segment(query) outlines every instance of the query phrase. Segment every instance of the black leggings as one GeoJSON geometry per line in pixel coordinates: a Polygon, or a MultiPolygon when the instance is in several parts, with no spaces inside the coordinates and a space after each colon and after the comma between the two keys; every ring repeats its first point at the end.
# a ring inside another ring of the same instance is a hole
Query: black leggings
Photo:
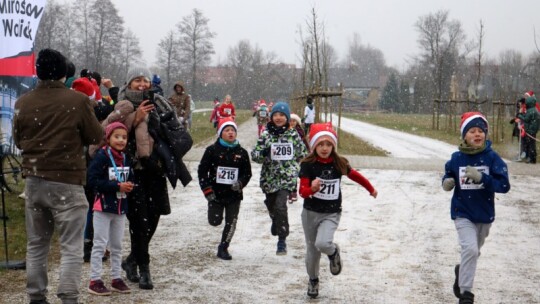
{"type": "Polygon", "coordinates": [[[230,243],[235,232],[239,211],[240,205],[240,201],[228,202],[219,202],[215,201],[208,204],[208,220],[210,225],[214,226],[218,226],[222,223],[223,219],[223,214],[225,210],[225,223],[223,231],[221,240],[221,244],[227,245],[230,243]]]}

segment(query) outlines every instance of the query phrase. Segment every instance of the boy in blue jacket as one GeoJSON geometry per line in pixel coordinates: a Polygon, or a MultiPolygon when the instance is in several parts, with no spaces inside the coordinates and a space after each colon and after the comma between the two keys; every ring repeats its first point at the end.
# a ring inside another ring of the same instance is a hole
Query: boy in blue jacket
{"type": "Polygon", "coordinates": [[[453,153],[450,160],[445,164],[445,173],[442,180],[442,186],[445,191],[454,191],[451,201],[451,217],[455,224],[461,249],[461,263],[455,266],[455,280],[453,288],[454,295],[459,298],[459,304],[467,304],[474,303],[474,295],[472,291],[478,258],[480,254],[480,250],[483,245],[495,216],[495,193],[507,193],[510,189],[507,166],[498,154],[491,149],[491,142],[486,139],[488,131],[488,123],[485,117],[479,112],[467,112],[462,115],[460,130],[463,141],[459,147],[459,151],[453,153]]]}

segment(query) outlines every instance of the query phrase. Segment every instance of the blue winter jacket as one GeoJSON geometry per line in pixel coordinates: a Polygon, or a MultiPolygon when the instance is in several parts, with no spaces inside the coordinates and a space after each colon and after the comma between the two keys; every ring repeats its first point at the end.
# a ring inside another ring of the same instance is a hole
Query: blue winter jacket
{"type": "Polygon", "coordinates": [[[443,180],[449,177],[454,178],[456,184],[451,201],[451,217],[453,220],[459,217],[468,219],[474,223],[490,223],[494,221],[495,217],[495,193],[507,193],[510,189],[507,165],[496,152],[491,149],[491,141],[486,141],[486,149],[480,153],[473,155],[466,154],[459,151],[453,153],[450,160],[445,164],[445,173],[443,180]],[[466,166],[476,167],[482,174],[482,179],[480,183],[476,183],[468,178],[464,176],[466,166]]]}
{"type": "MultiPolygon", "coordinates": [[[[128,202],[127,197],[123,198],[118,198],[117,193],[119,190],[119,181],[110,179],[110,172],[115,176],[111,160],[105,148],[102,148],[97,151],[95,156],[90,163],[87,174],[87,187],[93,191],[94,195],[93,210],[117,214],[126,214],[128,209],[128,202]]],[[[133,171],[130,167],[129,158],[126,157],[124,166],[117,166],[117,171],[121,174],[125,181],[133,181],[133,171]]]]}

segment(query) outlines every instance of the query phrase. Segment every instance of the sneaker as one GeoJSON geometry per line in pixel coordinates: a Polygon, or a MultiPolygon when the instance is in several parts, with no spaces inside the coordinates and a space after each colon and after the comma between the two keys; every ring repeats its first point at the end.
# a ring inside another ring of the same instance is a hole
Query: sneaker
{"type": "Polygon", "coordinates": [[[334,254],[330,256],[328,256],[329,258],[330,272],[334,275],[339,275],[342,269],[342,262],[340,256],[340,250],[338,245],[336,244],[335,243],[336,249],[336,250],[334,254]]]}
{"type": "Polygon", "coordinates": [[[455,270],[454,268],[455,276],[455,280],[453,286],[453,291],[454,295],[458,298],[462,297],[461,296],[459,285],[459,281],[458,283],[459,277],[459,272],[460,264],[456,264],[458,265],[455,265],[455,270]]]}
{"type": "Polygon", "coordinates": [[[284,240],[279,240],[277,243],[277,248],[276,255],[286,255],[287,253],[287,248],[286,241],[284,240]]]}
{"type": "Polygon", "coordinates": [[[474,294],[470,292],[466,291],[460,296],[459,304],[473,304],[474,302],[474,294]]]}
{"type": "Polygon", "coordinates": [[[315,298],[318,296],[319,283],[319,279],[317,278],[315,279],[310,279],[308,284],[308,288],[307,295],[310,297],[314,299],[315,298]]]}
{"type": "Polygon", "coordinates": [[[120,293],[130,293],[131,291],[130,289],[121,278],[117,279],[113,279],[111,285],[111,290],[120,293]]]}
{"type": "Polygon", "coordinates": [[[109,289],[105,287],[104,282],[101,280],[93,280],[95,281],[91,281],[89,286],[88,288],[88,292],[95,295],[102,296],[106,296],[111,295],[111,291],[109,289]]]}

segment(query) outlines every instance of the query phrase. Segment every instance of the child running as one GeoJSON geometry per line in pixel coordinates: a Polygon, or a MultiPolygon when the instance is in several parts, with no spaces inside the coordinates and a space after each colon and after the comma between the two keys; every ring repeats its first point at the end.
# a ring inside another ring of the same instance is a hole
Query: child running
{"type": "Polygon", "coordinates": [[[106,127],[106,140],[107,144],[98,150],[88,169],[88,187],[94,191],[93,218],[94,233],[93,246],[91,257],[91,274],[88,292],[100,296],[110,295],[111,291],[106,287],[101,277],[102,271],[102,260],[107,244],[109,244],[111,260],[111,290],[121,293],[130,293],[130,289],[121,278],[122,246],[126,216],[128,205],[126,193],[133,191],[132,176],[129,161],[123,152],[126,146],[128,135],[126,126],[119,122],[113,122],[106,127]]]}
{"type": "Polygon", "coordinates": [[[495,218],[495,193],[507,193],[510,189],[507,166],[497,153],[491,149],[491,142],[485,139],[488,133],[488,123],[485,117],[479,112],[467,112],[462,115],[460,128],[463,141],[459,147],[459,151],[453,153],[450,160],[445,164],[445,173],[442,179],[442,186],[445,191],[454,190],[451,202],[451,218],[454,222],[456,228],[461,249],[461,263],[454,267],[455,277],[453,288],[454,295],[458,298],[460,304],[474,304],[473,284],[480,250],[489,232],[491,225],[495,218]]]}
{"type": "Polygon", "coordinates": [[[280,101],[273,106],[270,115],[270,121],[258,140],[256,145],[251,154],[253,160],[258,163],[262,163],[260,182],[260,186],[266,197],[265,203],[272,221],[271,228],[271,234],[278,237],[276,255],[287,255],[286,239],[289,234],[289,228],[287,202],[289,194],[296,189],[296,185],[299,167],[299,162],[307,153],[306,148],[296,130],[290,128],[290,109],[287,103],[280,101]]]}
{"type": "Polygon", "coordinates": [[[350,166],[348,160],[338,155],[336,150],[337,146],[337,136],[330,123],[311,124],[310,133],[310,141],[311,153],[301,162],[300,173],[300,194],[304,199],[304,208],[301,215],[306,244],[306,256],[305,261],[309,279],[307,295],[314,299],[318,296],[319,282],[319,266],[321,253],[327,254],[329,261],[331,274],[338,275],[341,271],[343,265],[340,256],[339,246],[333,242],[334,236],[340,221],[342,208],[341,177],[344,175],[361,185],[376,199],[378,193],[368,180],[350,166]]]}
{"type": "Polygon", "coordinates": [[[198,167],[199,184],[208,202],[208,220],[210,225],[217,226],[221,224],[223,220],[223,213],[225,210],[225,224],[216,256],[224,260],[231,260],[232,256],[228,253],[228,248],[234,234],[239,213],[240,203],[243,198],[242,189],[247,185],[250,180],[252,175],[250,162],[248,153],[245,149],[241,147],[237,139],[237,126],[231,116],[220,120],[217,133],[219,138],[214,144],[207,147],[198,167]]]}

